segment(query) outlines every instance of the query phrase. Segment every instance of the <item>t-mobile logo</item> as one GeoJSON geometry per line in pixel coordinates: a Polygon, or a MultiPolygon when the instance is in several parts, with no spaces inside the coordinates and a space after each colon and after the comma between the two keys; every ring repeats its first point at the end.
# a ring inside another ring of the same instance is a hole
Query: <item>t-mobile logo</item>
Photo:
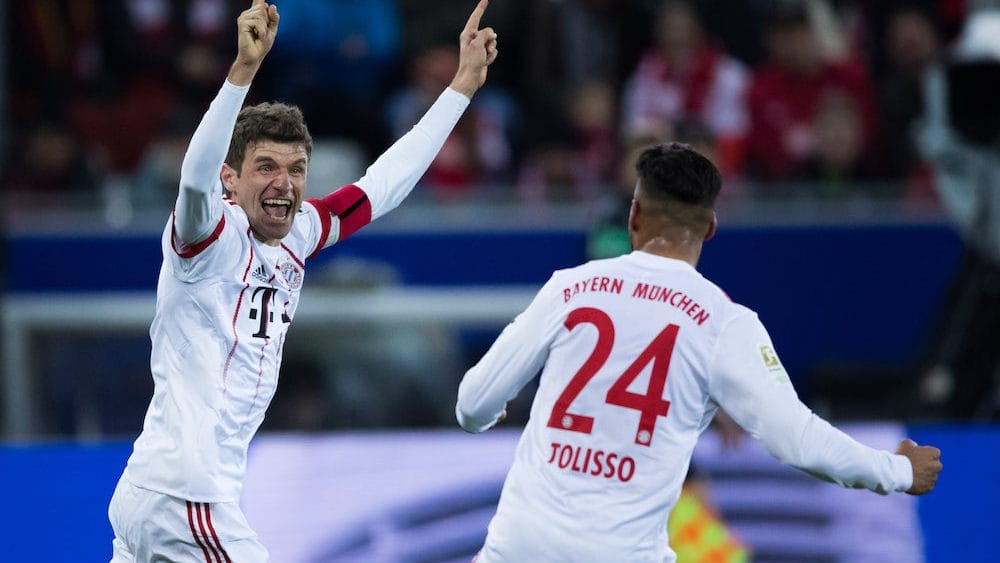
{"type": "MultiPolygon", "coordinates": [[[[252,320],[259,320],[259,329],[253,336],[259,338],[269,338],[267,331],[269,324],[274,321],[274,313],[273,309],[277,289],[269,287],[258,287],[254,291],[251,297],[251,302],[253,306],[249,309],[249,318],[252,320]]],[[[281,312],[281,322],[286,324],[291,322],[291,318],[285,312],[281,312]]]]}

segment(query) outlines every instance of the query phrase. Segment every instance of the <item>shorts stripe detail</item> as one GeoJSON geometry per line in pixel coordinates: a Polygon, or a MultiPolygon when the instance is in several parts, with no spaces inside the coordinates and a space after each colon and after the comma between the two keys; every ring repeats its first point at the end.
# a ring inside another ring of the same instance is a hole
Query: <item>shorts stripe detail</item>
{"type": "Polygon", "coordinates": [[[211,551],[214,557],[215,563],[223,563],[218,553],[215,548],[208,539],[208,534],[205,527],[201,508],[203,503],[195,503],[196,510],[198,519],[198,523],[201,534],[207,546],[211,551]]]}
{"type": "Polygon", "coordinates": [[[215,544],[227,563],[232,563],[232,562],[225,549],[224,549],[212,523],[209,504],[205,504],[205,513],[207,525],[215,544]]]}
{"type": "Polygon", "coordinates": [[[187,501],[187,514],[190,528],[194,539],[197,545],[201,548],[205,558],[206,563],[213,563],[213,562],[206,547],[200,538],[195,527],[192,511],[192,502],[187,501]]]}

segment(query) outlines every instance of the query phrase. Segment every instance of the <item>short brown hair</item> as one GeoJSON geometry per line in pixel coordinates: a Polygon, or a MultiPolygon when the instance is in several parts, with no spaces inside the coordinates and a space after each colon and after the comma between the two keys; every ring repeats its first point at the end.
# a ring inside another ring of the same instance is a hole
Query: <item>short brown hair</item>
{"type": "Polygon", "coordinates": [[[308,156],[312,156],[312,139],[301,111],[297,106],[281,103],[261,103],[243,108],[238,115],[233,134],[225,162],[240,173],[247,146],[262,140],[267,140],[280,143],[299,144],[303,146],[308,156]]]}

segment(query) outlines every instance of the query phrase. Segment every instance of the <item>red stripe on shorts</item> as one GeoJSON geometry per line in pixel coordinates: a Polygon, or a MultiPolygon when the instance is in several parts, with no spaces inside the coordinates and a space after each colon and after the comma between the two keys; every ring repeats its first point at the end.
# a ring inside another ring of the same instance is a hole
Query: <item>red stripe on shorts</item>
{"type": "Polygon", "coordinates": [[[232,563],[226,551],[221,544],[220,540],[213,526],[211,518],[210,505],[206,503],[205,508],[206,521],[213,540],[227,563],[232,563]]]}
{"type": "Polygon", "coordinates": [[[197,503],[195,505],[198,518],[199,527],[202,535],[205,539],[205,543],[212,552],[216,563],[223,563],[218,553],[215,548],[208,539],[208,535],[204,523],[201,509],[202,503],[197,503]]]}
{"type": "Polygon", "coordinates": [[[187,501],[187,514],[192,535],[197,545],[202,549],[206,562],[207,563],[213,563],[206,547],[202,542],[198,535],[197,531],[195,527],[192,512],[192,502],[187,501]]]}

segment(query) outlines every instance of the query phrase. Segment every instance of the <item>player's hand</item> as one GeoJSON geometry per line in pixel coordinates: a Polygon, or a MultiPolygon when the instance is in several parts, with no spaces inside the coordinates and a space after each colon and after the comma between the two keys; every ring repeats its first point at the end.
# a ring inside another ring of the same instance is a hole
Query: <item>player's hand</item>
{"type": "Polygon", "coordinates": [[[237,18],[238,34],[238,51],[235,63],[229,74],[229,80],[238,85],[244,85],[249,84],[265,57],[272,47],[277,33],[279,16],[276,6],[270,5],[264,0],[253,0],[250,7],[242,12],[237,18]]]}
{"type": "Polygon", "coordinates": [[[470,98],[484,83],[486,79],[488,66],[495,60],[498,53],[498,37],[495,31],[490,27],[479,29],[480,20],[488,5],[488,0],[481,0],[470,16],[460,36],[460,57],[458,69],[450,87],[470,98]]]}
{"type": "Polygon", "coordinates": [[[939,474],[943,467],[940,459],[941,453],[938,448],[930,446],[919,446],[913,441],[905,438],[899,445],[896,451],[897,454],[906,456],[910,460],[913,470],[913,485],[906,492],[913,495],[923,495],[933,490],[939,474]]]}

